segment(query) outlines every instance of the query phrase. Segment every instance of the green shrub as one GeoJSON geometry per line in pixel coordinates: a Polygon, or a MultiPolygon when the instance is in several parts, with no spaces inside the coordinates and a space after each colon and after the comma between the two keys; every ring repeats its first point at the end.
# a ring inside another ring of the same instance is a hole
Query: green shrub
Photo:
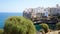
{"type": "Polygon", "coordinates": [[[4,34],[36,34],[36,30],[34,24],[33,26],[33,22],[29,20],[24,18],[25,17],[13,16],[15,17],[11,17],[6,20],[4,28],[4,34]]]}
{"type": "Polygon", "coordinates": [[[42,34],[46,34],[45,33],[44,29],[40,29],[40,32],[42,32],[42,34]]]}
{"type": "Polygon", "coordinates": [[[45,33],[47,33],[49,29],[49,26],[47,24],[43,23],[39,25],[43,28],[41,29],[44,29],[45,33]]]}
{"type": "Polygon", "coordinates": [[[60,23],[59,21],[56,25],[57,29],[60,30],[60,23]]]}
{"type": "Polygon", "coordinates": [[[43,32],[44,30],[45,29],[40,29],[40,32],[43,32]]]}

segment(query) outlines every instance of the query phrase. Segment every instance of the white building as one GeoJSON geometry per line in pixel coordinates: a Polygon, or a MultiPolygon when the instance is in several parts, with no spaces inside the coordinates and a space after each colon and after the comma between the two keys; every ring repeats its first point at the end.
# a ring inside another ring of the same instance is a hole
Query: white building
{"type": "Polygon", "coordinates": [[[30,9],[25,9],[23,12],[23,16],[26,18],[31,18],[31,14],[33,10],[32,8],[28,8],[30,9]]]}
{"type": "Polygon", "coordinates": [[[60,15],[60,6],[59,5],[55,5],[57,6],[55,7],[50,8],[50,12],[49,10],[50,14],[51,15],[60,15]]]}
{"type": "Polygon", "coordinates": [[[27,18],[33,19],[34,18],[38,18],[39,19],[45,17],[49,16],[48,15],[48,10],[44,8],[40,7],[36,8],[30,8],[23,11],[23,16],[27,18]]]}

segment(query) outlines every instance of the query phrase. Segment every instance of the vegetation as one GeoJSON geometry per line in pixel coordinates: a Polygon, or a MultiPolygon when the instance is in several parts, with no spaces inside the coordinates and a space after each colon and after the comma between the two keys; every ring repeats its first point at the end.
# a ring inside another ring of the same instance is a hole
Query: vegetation
{"type": "Polygon", "coordinates": [[[13,17],[8,18],[5,22],[4,30],[4,34],[36,34],[36,30],[34,24],[33,26],[33,22],[29,20],[24,18],[24,17],[15,16],[13,17]]]}
{"type": "Polygon", "coordinates": [[[40,32],[42,32],[42,34],[46,34],[45,33],[44,29],[40,29],[40,32]]]}
{"type": "Polygon", "coordinates": [[[3,34],[3,29],[0,29],[0,34],[3,34]]]}
{"type": "Polygon", "coordinates": [[[46,34],[49,30],[49,26],[47,24],[43,23],[39,25],[42,27],[42,30],[43,28],[46,34]]]}
{"type": "Polygon", "coordinates": [[[60,23],[59,21],[56,25],[57,29],[60,30],[60,23]]]}

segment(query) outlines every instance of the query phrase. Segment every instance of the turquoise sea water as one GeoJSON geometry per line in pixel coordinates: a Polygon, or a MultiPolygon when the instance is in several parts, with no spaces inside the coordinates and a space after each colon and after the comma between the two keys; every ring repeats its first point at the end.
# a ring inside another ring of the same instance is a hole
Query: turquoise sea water
{"type": "MultiPolygon", "coordinates": [[[[5,22],[6,19],[11,16],[22,16],[24,14],[20,13],[0,13],[0,29],[3,29],[5,22]]],[[[35,26],[37,29],[38,31],[40,29],[39,25],[35,25],[35,26]]]]}
{"type": "MultiPolygon", "coordinates": [[[[12,16],[22,16],[24,14],[20,13],[0,13],[0,29],[3,29],[5,20],[9,17],[12,16]]],[[[40,25],[35,25],[36,29],[39,31],[41,29],[40,25]]],[[[54,29],[55,28],[55,24],[51,24],[49,25],[51,29],[54,29]],[[53,28],[53,26],[54,26],[54,27],[53,28]]]]}
{"type": "Polygon", "coordinates": [[[0,13],[0,28],[1,30],[4,26],[4,23],[7,18],[11,16],[22,16],[22,13],[0,13]]]}

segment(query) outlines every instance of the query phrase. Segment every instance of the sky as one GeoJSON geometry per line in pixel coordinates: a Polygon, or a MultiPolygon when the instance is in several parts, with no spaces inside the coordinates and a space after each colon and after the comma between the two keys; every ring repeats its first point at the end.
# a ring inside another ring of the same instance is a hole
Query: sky
{"type": "Polygon", "coordinates": [[[10,14],[10,12],[14,13],[12,12],[16,13],[14,12],[19,13],[20,12],[21,13],[27,8],[31,8],[44,7],[53,7],[57,4],[59,4],[60,6],[60,0],[0,0],[0,12],[9,12],[10,14]]]}

